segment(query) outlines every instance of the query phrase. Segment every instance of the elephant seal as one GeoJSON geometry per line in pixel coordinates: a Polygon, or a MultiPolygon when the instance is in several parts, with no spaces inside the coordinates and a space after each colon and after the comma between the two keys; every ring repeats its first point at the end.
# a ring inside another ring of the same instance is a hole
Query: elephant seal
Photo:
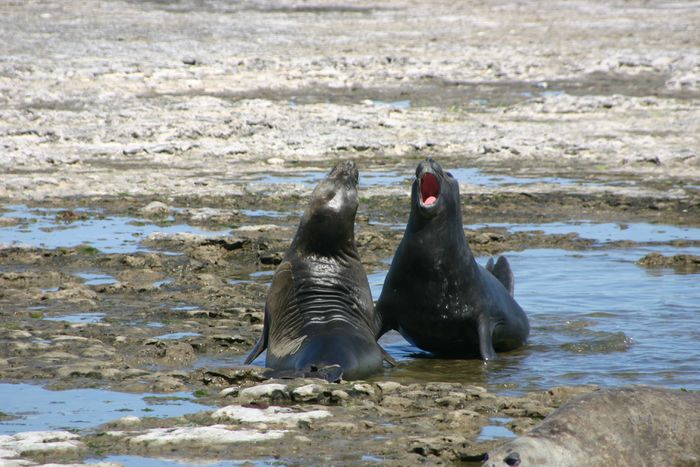
{"type": "Polygon", "coordinates": [[[525,343],[529,333],[529,324],[526,314],[513,298],[513,274],[505,257],[500,257],[496,263],[489,262],[487,269],[477,264],[465,238],[462,221],[458,182],[435,161],[428,159],[418,165],[412,188],[410,214],[404,235],[396,251],[376,307],[383,320],[383,332],[395,328],[409,341],[423,350],[449,356],[479,356],[485,361],[495,358],[495,352],[515,349],[525,343]]]}
{"type": "Polygon", "coordinates": [[[600,390],[572,400],[555,411],[526,435],[509,442],[488,453],[484,466],[522,466],[611,466],[700,465],[700,393],[695,393],[638,386],[600,390]]]}
{"type": "Polygon", "coordinates": [[[354,224],[358,203],[358,172],[354,162],[341,162],[315,187],[291,244],[275,273],[266,299],[263,332],[245,362],[250,363],[267,348],[266,366],[285,376],[304,376],[313,375],[333,380],[339,379],[340,375],[346,379],[360,379],[381,369],[383,357],[390,359],[376,341],[382,323],[374,310],[370,287],[355,244],[354,224]]]}

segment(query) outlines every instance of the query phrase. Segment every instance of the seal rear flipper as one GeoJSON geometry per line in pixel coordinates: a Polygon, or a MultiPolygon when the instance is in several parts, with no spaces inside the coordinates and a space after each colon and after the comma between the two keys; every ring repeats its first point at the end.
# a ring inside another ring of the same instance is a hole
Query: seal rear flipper
{"type": "Polygon", "coordinates": [[[512,297],[514,292],[514,277],[508,261],[504,256],[500,256],[494,265],[493,258],[490,258],[485,268],[494,275],[503,285],[512,297]]]}
{"type": "Polygon", "coordinates": [[[481,358],[484,361],[492,360],[496,358],[496,354],[493,346],[492,337],[492,332],[490,320],[487,315],[482,315],[479,317],[478,328],[479,349],[481,358]]]}

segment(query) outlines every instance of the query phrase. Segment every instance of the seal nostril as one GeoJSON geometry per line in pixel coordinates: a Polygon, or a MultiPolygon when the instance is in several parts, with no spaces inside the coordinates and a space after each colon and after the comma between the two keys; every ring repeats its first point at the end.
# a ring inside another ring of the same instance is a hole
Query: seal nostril
{"type": "Polygon", "coordinates": [[[512,467],[515,467],[520,465],[521,461],[519,454],[517,452],[513,452],[509,454],[504,458],[504,462],[508,465],[512,467]]]}

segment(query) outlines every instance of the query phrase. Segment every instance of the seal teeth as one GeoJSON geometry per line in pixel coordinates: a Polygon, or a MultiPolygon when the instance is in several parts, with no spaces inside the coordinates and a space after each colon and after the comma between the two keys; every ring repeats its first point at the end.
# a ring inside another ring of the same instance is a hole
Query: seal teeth
{"type": "Polygon", "coordinates": [[[421,199],[422,203],[426,206],[430,206],[434,204],[437,200],[439,196],[440,192],[440,186],[437,177],[431,173],[427,173],[422,176],[420,181],[421,199]]]}

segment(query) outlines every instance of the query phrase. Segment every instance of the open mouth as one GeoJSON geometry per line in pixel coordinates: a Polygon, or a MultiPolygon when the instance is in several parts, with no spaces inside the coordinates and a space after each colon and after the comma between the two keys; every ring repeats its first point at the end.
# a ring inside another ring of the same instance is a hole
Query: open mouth
{"type": "Polygon", "coordinates": [[[436,203],[440,193],[440,186],[437,177],[431,173],[426,173],[421,177],[420,182],[421,201],[424,206],[431,206],[436,203]]]}

